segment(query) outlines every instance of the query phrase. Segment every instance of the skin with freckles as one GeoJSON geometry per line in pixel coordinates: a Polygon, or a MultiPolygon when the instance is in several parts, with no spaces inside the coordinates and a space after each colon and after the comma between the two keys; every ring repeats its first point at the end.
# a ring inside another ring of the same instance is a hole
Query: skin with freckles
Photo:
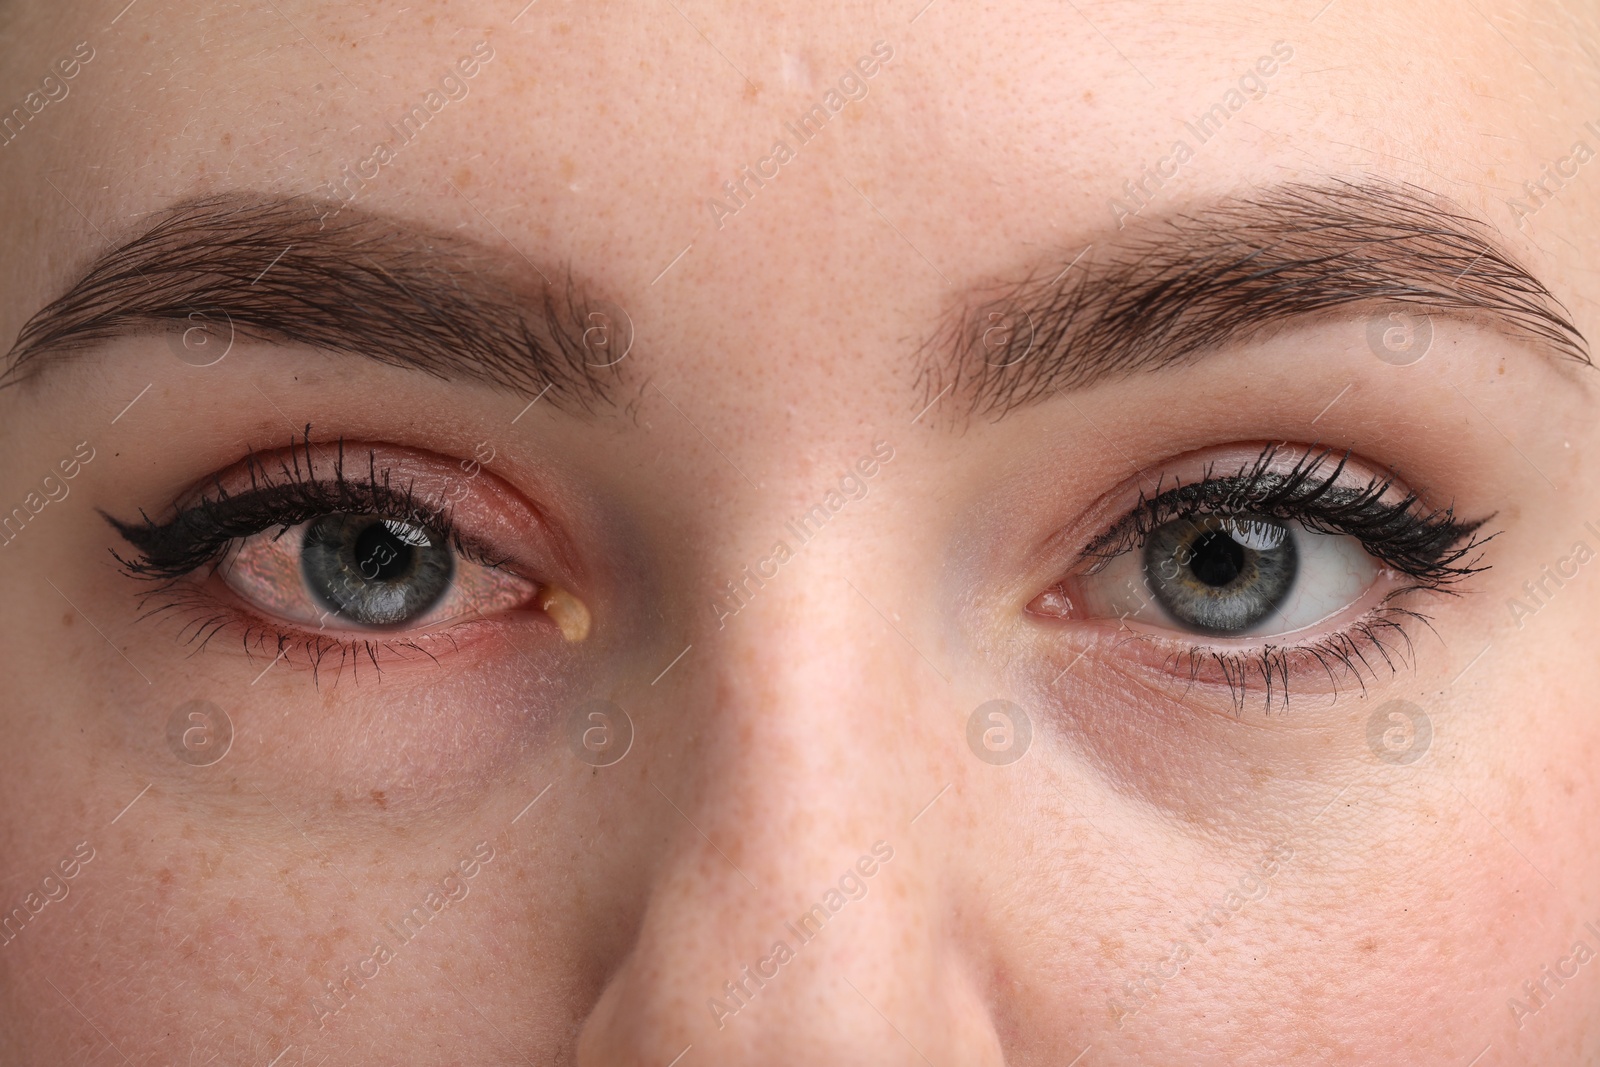
{"type": "Polygon", "coordinates": [[[97,262],[197,197],[271,197],[417,234],[410,275],[337,253],[401,307],[461,243],[513,294],[565,293],[561,270],[628,322],[575,308],[582,365],[549,394],[456,370],[436,374],[251,327],[240,300],[300,283],[322,228],[235,258],[233,302],[186,297],[162,321],[111,327],[0,388],[0,677],[0,1063],[483,1064],[1574,1064],[1600,1061],[1600,667],[1589,638],[1600,623],[1600,386],[1579,356],[1600,327],[1600,12],[1594,4],[1271,3],[760,4],[42,4],[0,4],[0,332],[8,344],[97,262]],[[1558,348],[1472,308],[1336,300],[1166,365],[1050,390],[1000,417],[948,362],[949,323],[1008,285],[1089,278],[1172,220],[1287,187],[1412,189],[1485,246],[1427,283],[1436,294],[1526,271],[1578,338],[1558,348]],[[1387,514],[1462,526],[1412,555],[1468,549],[1443,578],[1407,572],[1393,529],[1360,552],[1321,600],[1282,600],[1249,633],[1197,633],[1140,599],[1140,541],[1102,536],[1171,487],[1224,477],[1250,536],[1184,542],[1216,566],[1250,559],[1298,520],[1263,504],[1270,481],[1321,450],[1387,514]],[[362,623],[369,600],[297,586],[298,525],[331,514],[367,516],[357,556],[330,540],[324,565],[352,590],[425,556],[453,569],[417,626],[362,623]],[[268,485],[279,515],[221,535],[215,560],[157,574],[182,511],[268,485]],[[185,330],[235,308],[222,356],[198,358],[185,330]],[[344,460],[341,504],[310,492],[344,460]],[[1273,444],[1278,456],[1253,486],[1240,475],[1273,444]]]}

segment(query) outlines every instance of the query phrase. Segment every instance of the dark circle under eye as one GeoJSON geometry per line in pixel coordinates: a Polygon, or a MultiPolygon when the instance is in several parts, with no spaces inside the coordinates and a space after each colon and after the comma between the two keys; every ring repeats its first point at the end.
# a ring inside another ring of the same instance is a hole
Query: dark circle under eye
{"type": "Polygon", "coordinates": [[[376,515],[331,514],[306,524],[300,566],[308,588],[320,603],[349,623],[371,627],[395,627],[417,619],[433,607],[449,588],[454,574],[455,552],[436,533],[415,524],[376,515]]]}
{"type": "Polygon", "coordinates": [[[1154,530],[1145,543],[1144,558],[1145,579],[1157,599],[1176,620],[1201,632],[1219,635],[1242,634],[1261,624],[1279,609],[1295,585],[1299,557],[1291,527],[1275,519],[1250,515],[1209,515],[1171,521],[1154,530]]]}

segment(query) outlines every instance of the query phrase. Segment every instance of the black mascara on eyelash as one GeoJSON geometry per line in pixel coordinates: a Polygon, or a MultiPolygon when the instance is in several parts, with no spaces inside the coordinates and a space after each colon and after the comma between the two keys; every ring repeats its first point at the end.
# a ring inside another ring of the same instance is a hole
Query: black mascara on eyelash
{"type": "Polygon", "coordinates": [[[1418,510],[1419,499],[1413,492],[1392,500],[1393,479],[1375,476],[1362,486],[1339,484],[1351,456],[1327,450],[1307,450],[1287,472],[1271,469],[1285,446],[1267,445],[1247,469],[1220,477],[1210,465],[1198,481],[1142,496],[1132,512],[1086,546],[1079,560],[1101,565],[1126,551],[1142,546],[1153,531],[1165,523],[1205,515],[1251,514],[1299,522],[1315,532],[1354,536],[1375,559],[1429,588],[1443,588],[1488,567],[1479,563],[1481,547],[1494,535],[1475,536],[1488,519],[1468,522],[1457,519],[1452,507],[1418,510]]]}
{"type": "Polygon", "coordinates": [[[1241,714],[1249,692],[1259,680],[1269,714],[1276,700],[1288,707],[1292,679],[1300,667],[1320,668],[1337,688],[1341,675],[1354,679],[1363,690],[1381,666],[1395,671],[1411,657],[1410,622],[1432,626],[1427,616],[1395,602],[1403,595],[1419,590],[1450,592],[1452,584],[1489,568],[1480,562],[1482,546],[1495,535],[1476,536],[1486,521],[1458,521],[1452,507],[1421,509],[1416,494],[1393,497],[1393,479],[1375,476],[1362,485],[1339,484],[1351,455],[1311,447],[1287,472],[1271,469],[1288,445],[1267,445],[1248,468],[1220,477],[1212,463],[1198,481],[1142,496],[1133,511],[1085,547],[1078,560],[1096,570],[1124,552],[1142,547],[1154,531],[1165,523],[1207,515],[1250,514],[1299,523],[1317,532],[1355,536],[1369,554],[1412,580],[1350,626],[1304,645],[1267,645],[1249,650],[1202,644],[1174,652],[1171,667],[1185,665],[1192,684],[1208,665],[1220,675],[1241,714]]]}
{"type": "Polygon", "coordinates": [[[273,468],[253,454],[245,460],[251,487],[232,493],[217,478],[208,492],[165,523],[157,523],[141,510],[139,522],[123,522],[102,511],[102,516],[137,552],[132,559],[112,551],[123,571],[133,577],[172,581],[220,559],[236,541],[277,527],[279,536],[298,524],[323,515],[373,513],[401,519],[426,528],[451,543],[463,557],[492,566],[498,565],[462,543],[455,530],[449,507],[440,507],[417,498],[411,486],[394,486],[389,470],[378,470],[375,453],[368,453],[365,477],[346,476],[344,441],[339,440],[330,475],[320,475],[308,425],[301,440],[291,441],[290,454],[273,468]]]}

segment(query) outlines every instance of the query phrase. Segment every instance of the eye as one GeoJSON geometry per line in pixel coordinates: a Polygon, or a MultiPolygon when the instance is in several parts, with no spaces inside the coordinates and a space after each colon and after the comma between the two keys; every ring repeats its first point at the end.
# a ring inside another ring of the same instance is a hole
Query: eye
{"type": "Polygon", "coordinates": [[[375,661],[378,649],[422,649],[430,660],[455,648],[469,625],[497,619],[524,624],[552,623],[564,641],[585,641],[590,629],[589,608],[571,592],[573,550],[544,515],[486,469],[495,451],[482,444],[468,461],[384,445],[367,446],[358,478],[347,473],[345,445],[314,445],[308,438],[279,453],[249,456],[183,496],[166,521],[123,522],[106,517],[137,554],[118,558],[126,574],[161,582],[148,592],[150,615],[178,609],[194,612],[182,632],[204,644],[236,620],[247,651],[302,649],[313,666],[337,645],[375,661]]]}
{"type": "MultiPolygon", "coordinates": [[[[1331,673],[1341,663],[1358,674],[1405,658],[1391,656],[1385,641],[1409,642],[1408,625],[1425,618],[1399,602],[1407,593],[1445,590],[1481,570],[1482,522],[1462,522],[1450,507],[1429,507],[1391,476],[1368,472],[1351,456],[1286,445],[1268,445],[1240,459],[1237,447],[1221,451],[1232,459],[1183,458],[1176,471],[1141,474],[1142,486],[1157,478],[1157,492],[1125,487],[1107,498],[1094,513],[1115,518],[1081,550],[1069,573],[1028,603],[1032,615],[1088,623],[1110,619],[1150,640],[1153,657],[1174,674],[1221,679],[1241,700],[1245,678],[1260,677],[1271,701],[1275,685],[1283,692],[1299,668],[1331,673]],[[1117,506],[1124,493],[1137,498],[1117,506]]],[[[1115,656],[1139,656],[1138,646],[1121,642],[1115,656]]]]}
{"type": "Polygon", "coordinates": [[[280,531],[265,531],[243,539],[228,552],[218,572],[227,586],[258,611],[304,625],[364,630],[399,630],[435,625],[466,614],[491,614],[520,606],[535,598],[540,585],[507,571],[468,560],[440,532],[405,519],[375,514],[338,513],[321,516],[280,531]]]}
{"type": "Polygon", "coordinates": [[[1085,610],[1092,615],[1157,623],[1203,635],[1225,637],[1286,634],[1316,625],[1351,608],[1380,580],[1382,569],[1356,537],[1315,531],[1296,521],[1246,513],[1233,515],[1201,515],[1165,522],[1152,531],[1141,550],[1126,551],[1077,584],[1085,610]]]}

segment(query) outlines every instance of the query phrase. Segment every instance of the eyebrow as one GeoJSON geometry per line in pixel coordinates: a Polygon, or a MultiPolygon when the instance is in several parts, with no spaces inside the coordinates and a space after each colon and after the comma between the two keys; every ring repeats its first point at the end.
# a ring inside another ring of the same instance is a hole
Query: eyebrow
{"type": "Polygon", "coordinates": [[[998,418],[1012,410],[1112,379],[1189,364],[1219,350],[1312,319],[1405,307],[1416,312],[1480,320],[1515,338],[1531,341],[1560,360],[1591,365],[1586,341],[1560,302],[1501,246],[1493,230],[1450,201],[1412,184],[1340,181],[1323,184],[1287,184],[1173,213],[1091,245],[1063,270],[1059,261],[1016,282],[1000,283],[971,292],[923,347],[920,383],[927,402],[951,389],[969,402],[972,414],[998,418]]]}
{"type": "Polygon", "coordinates": [[[55,362],[125,334],[206,329],[225,341],[240,338],[350,353],[447,380],[470,380],[505,388],[528,398],[545,395],[558,407],[587,414],[608,403],[618,372],[589,340],[596,323],[623,316],[615,305],[585,297],[569,271],[541,267],[458,235],[432,231],[387,216],[309,197],[274,197],[232,192],[187,200],[159,214],[152,225],[97,259],[67,291],[31,317],[19,333],[0,383],[15,386],[55,362]]]}

